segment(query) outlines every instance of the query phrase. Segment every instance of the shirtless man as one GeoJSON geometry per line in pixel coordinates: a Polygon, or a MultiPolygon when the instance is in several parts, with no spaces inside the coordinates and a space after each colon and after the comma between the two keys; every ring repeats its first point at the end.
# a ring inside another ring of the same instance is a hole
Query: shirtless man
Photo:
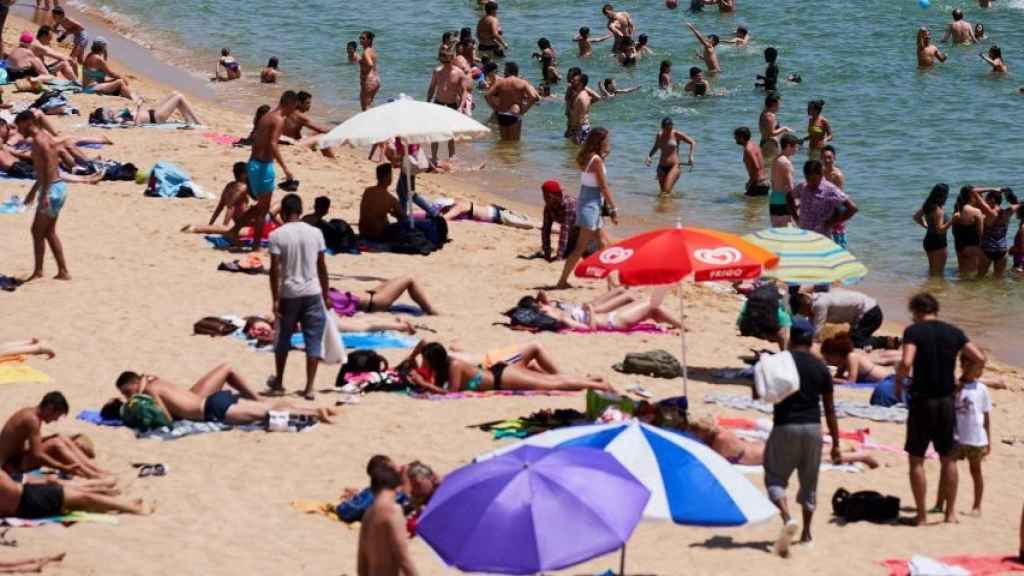
{"type": "Polygon", "coordinates": [[[49,73],[62,76],[67,79],[77,81],[77,69],[71,58],[51,48],[50,47],[53,37],[52,29],[48,26],[43,25],[39,28],[35,37],[35,41],[31,43],[29,47],[33,54],[41,60],[49,73]],[[53,62],[47,65],[47,59],[49,59],[53,62]]]}
{"type": "Polygon", "coordinates": [[[44,396],[38,406],[22,408],[10,417],[0,432],[0,464],[5,472],[14,476],[45,466],[69,474],[94,479],[109,475],[109,473],[93,465],[87,455],[72,441],[58,434],[42,438],[42,424],[53,423],[68,413],[69,408],[65,397],[59,392],[50,392],[44,396]]]}
{"type": "MultiPolygon", "coordinates": [[[[311,109],[312,101],[312,94],[301,90],[297,95],[297,106],[295,111],[286,117],[282,135],[293,140],[299,145],[316,147],[318,140],[318,136],[329,132],[329,128],[315,123],[308,115],[311,109]],[[314,133],[312,138],[303,139],[302,131],[304,127],[314,133]]],[[[326,157],[336,157],[331,149],[321,149],[321,153],[326,157]]]]}
{"type": "Polygon", "coordinates": [[[180,231],[201,234],[225,234],[231,231],[233,224],[242,218],[249,206],[247,179],[247,165],[243,162],[236,162],[233,166],[233,180],[226,184],[219,199],[218,204],[211,216],[207,225],[187,225],[180,231]],[[222,211],[224,215],[222,225],[215,224],[222,211]]]}
{"type": "Polygon", "coordinates": [[[518,65],[514,62],[506,62],[505,67],[505,76],[497,80],[486,95],[486,100],[495,112],[502,140],[520,141],[522,126],[522,118],[533,105],[540,101],[540,96],[536,89],[526,80],[518,77],[519,71],[518,65]]]}
{"type": "Polygon", "coordinates": [[[375,35],[372,31],[364,31],[360,36],[359,41],[363,51],[358,59],[360,70],[360,104],[363,111],[367,110],[372,104],[375,97],[379,90],[381,85],[377,67],[377,52],[373,46],[375,35]]]}
{"type": "Polygon", "coordinates": [[[577,92],[571,104],[569,111],[568,128],[566,132],[566,137],[578,145],[582,145],[591,131],[591,126],[589,120],[589,113],[594,100],[591,92],[587,88],[589,78],[585,73],[574,77],[574,81],[577,92]]]}
{"type": "Polygon", "coordinates": [[[418,573],[409,553],[406,529],[406,519],[401,505],[396,502],[396,492],[402,484],[401,474],[391,465],[385,462],[373,467],[370,471],[371,484],[370,488],[374,498],[373,503],[363,516],[361,523],[357,556],[357,576],[414,576],[418,573]]]}
{"type": "Polygon", "coordinates": [[[188,390],[152,375],[142,375],[129,371],[123,372],[116,381],[116,386],[126,400],[137,394],[145,394],[151,397],[170,420],[187,420],[224,423],[234,425],[252,424],[262,421],[271,410],[287,411],[292,414],[314,417],[325,423],[331,423],[330,418],[336,414],[334,410],[326,408],[310,408],[284,399],[273,403],[261,401],[258,395],[238,373],[227,364],[220,364],[201,378],[188,390]],[[237,394],[223,389],[226,384],[234,389],[237,394]]]}
{"type": "Polygon", "coordinates": [[[702,0],[703,4],[707,6],[717,6],[720,13],[731,13],[735,11],[735,0],[702,0]]]}
{"type": "Polygon", "coordinates": [[[286,175],[286,181],[293,181],[293,176],[286,165],[279,148],[279,139],[283,133],[287,118],[296,111],[298,104],[298,95],[292,91],[286,91],[281,96],[278,106],[261,117],[254,127],[252,151],[247,166],[247,178],[249,195],[255,203],[236,223],[233,229],[225,236],[233,244],[238,244],[238,234],[242,227],[252,224],[254,230],[253,245],[253,252],[260,251],[266,217],[269,213],[276,182],[274,167],[275,160],[280,165],[286,175]]]}
{"type": "Polygon", "coordinates": [[[917,37],[917,59],[919,68],[929,68],[933,66],[936,60],[940,62],[945,62],[947,57],[935,46],[930,44],[930,32],[927,27],[921,27],[918,32],[917,37]]]}
{"type": "MultiPolygon", "coordinates": [[[[443,51],[438,55],[441,66],[434,70],[427,92],[426,100],[458,111],[461,107],[470,86],[470,80],[466,73],[454,64],[453,52],[443,51]]],[[[431,162],[436,165],[438,161],[438,152],[439,146],[436,142],[431,144],[431,162]]],[[[449,161],[455,157],[455,140],[449,140],[448,145],[449,161]]]]}
{"type": "Polygon", "coordinates": [[[386,241],[386,233],[390,223],[388,217],[393,217],[397,223],[403,216],[398,199],[387,191],[393,178],[393,167],[388,163],[377,165],[376,172],[377,184],[366,188],[362,196],[360,204],[359,229],[360,236],[369,240],[386,241]]]}
{"type": "Polygon", "coordinates": [[[503,58],[509,47],[503,36],[503,31],[499,20],[497,16],[498,6],[497,2],[489,1],[484,6],[484,16],[478,21],[476,32],[478,43],[477,52],[482,57],[487,57],[492,60],[503,58]]]}
{"type": "Polygon", "coordinates": [[[952,11],[953,22],[949,24],[943,37],[942,42],[952,39],[955,44],[968,45],[976,43],[977,39],[974,32],[974,27],[964,19],[964,15],[961,9],[957,8],[952,11]]]}
{"type": "Polygon", "coordinates": [[[117,498],[56,483],[31,483],[23,485],[16,482],[6,473],[0,472],[0,516],[30,519],[38,519],[59,516],[75,511],[99,513],[118,512],[127,514],[148,515],[154,513],[154,507],[146,506],[142,498],[127,502],[117,498]]]}
{"type": "Polygon", "coordinates": [[[772,167],[771,180],[772,189],[770,194],[769,203],[770,218],[772,227],[787,227],[793,222],[793,213],[788,204],[790,195],[795,186],[793,174],[793,166],[790,158],[795,155],[799,147],[800,140],[796,136],[786,133],[781,138],[780,153],[775,160],[772,167]]]}
{"type": "Polygon", "coordinates": [[[613,37],[613,53],[621,52],[625,40],[632,37],[635,32],[635,26],[629,13],[624,11],[616,12],[614,8],[611,4],[605,4],[602,9],[602,13],[607,19],[607,28],[609,32],[613,37]]]}
{"type": "Polygon", "coordinates": [[[85,51],[89,44],[89,37],[82,25],[74,19],[68,18],[63,8],[56,6],[51,13],[53,21],[53,30],[62,33],[57,39],[58,43],[63,41],[66,36],[71,35],[74,39],[74,45],[69,56],[81,65],[84,63],[85,55],[85,51]]]}
{"type": "Polygon", "coordinates": [[[735,143],[743,147],[743,161],[748,175],[748,179],[745,186],[745,195],[749,197],[765,196],[769,194],[770,188],[765,170],[763,158],[760,147],[752,141],[750,128],[745,127],[739,127],[734,132],[735,143]]]}
{"type": "Polygon", "coordinates": [[[35,82],[53,78],[49,74],[41,59],[35,55],[31,47],[34,41],[33,35],[28,32],[24,32],[19,39],[19,45],[8,52],[6,56],[6,66],[8,83],[24,79],[33,79],[35,82]]]}
{"type": "Polygon", "coordinates": [[[697,40],[703,47],[703,51],[698,51],[698,54],[705,63],[709,73],[713,74],[720,71],[720,66],[716,51],[716,47],[720,42],[718,35],[713,34],[708,37],[703,36],[692,23],[687,23],[687,26],[693,34],[697,40]]]}

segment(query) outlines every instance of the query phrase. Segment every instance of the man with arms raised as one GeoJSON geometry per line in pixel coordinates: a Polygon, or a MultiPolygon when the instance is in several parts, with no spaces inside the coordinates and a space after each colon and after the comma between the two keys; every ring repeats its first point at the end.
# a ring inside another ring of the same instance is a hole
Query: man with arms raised
{"type": "Polygon", "coordinates": [[[88,478],[97,478],[110,474],[93,465],[87,455],[73,442],[58,434],[43,439],[42,432],[43,423],[54,423],[60,418],[67,415],[69,408],[67,401],[60,392],[50,392],[44,396],[38,406],[22,408],[10,417],[0,432],[0,464],[6,472],[14,476],[45,466],[68,474],[82,476],[88,478]]]}
{"type": "Polygon", "coordinates": [[[505,67],[505,77],[497,79],[495,83],[486,94],[486,100],[495,112],[502,140],[520,141],[522,126],[522,118],[530,108],[541,99],[537,91],[527,80],[518,77],[520,67],[514,62],[506,62],[505,67]]]}
{"type": "Polygon", "coordinates": [[[396,502],[396,490],[402,485],[402,479],[399,473],[390,463],[382,462],[373,467],[370,472],[371,482],[371,491],[374,496],[373,503],[362,518],[359,536],[357,563],[357,576],[414,576],[418,573],[411,560],[406,531],[406,519],[401,505],[396,502]]]}
{"type": "MultiPolygon", "coordinates": [[[[438,55],[441,66],[434,71],[427,93],[426,100],[449,108],[458,111],[462,105],[469,85],[469,78],[462,69],[454,65],[454,56],[452,52],[443,51],[438,55]]],[[[431,161],[435,166],[438,162],[438,153],[439,143],[431,143],[431,161]]],[[[455,157],[455,140],[449,140],[448,145],[449,161],[455,157]]]]}

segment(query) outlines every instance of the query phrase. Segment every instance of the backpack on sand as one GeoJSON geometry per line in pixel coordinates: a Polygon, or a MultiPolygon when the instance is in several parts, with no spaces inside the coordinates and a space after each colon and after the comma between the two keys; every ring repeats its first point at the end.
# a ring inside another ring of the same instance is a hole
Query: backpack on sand
{"type": "Polygon", "coordinates": [[[745,310],[740,321],[739,326],[741,335],[763,339],[774,337],[781,327],[778,318],[778,313],[781,297],[776,286],[772,284],[766,284],[758,287],[751,292],[747,299],[745,310]]]}
{"type": "Polygon", "coordinates": [[[349,224],[345,221],[341,219],[332,219],[318,226],[324,236],[326,246],[332,252],[336,254],[340,254],[359,253],[357,235],[349,224]]]}
{"type": "Polygon", "coordinates": [[[678,360],[671,354],[663,350],[656,350],[647,352],[626,354],[624,361],[612,366],[616,371],[628,374],[637,374],[669,379],[677,378],[682,376],[682,368],[678,360]]]}
{"type": "Polygon", "coordinates": [[[876,523],[885,523],[897,520],[899,516],[900,506],[900,498],[892,496],[885,496],[875,491],[861,491],[851,494],[846,490],[841,488],[836,491],[832,499],[833,514],[849,522],[855,522],[863,520],[876,523]]]}
{"type": "Polygon", "coordinates": [[[545,331],[556,332],[564,327],[561,322],[550,316],[540,311],[530,307],[518,306],[505,313],[510,320],[510,324],[513,329],[535,332],[545,331]]]}
{"type": "Polygon", "coordinates": [[[142,394],[137,394],[132,396],[122,408],[121,417],[124,425],[134,430],[145,432],[154,429],[171,426],[172,423],[150,395],[142,394]]]}
{"type": "Polygon", "coordinates": [[[207,335],[213,337],[230,335],[239,329],[231,322],[219,317],[210,316],[202,319],[194,324],[194,335],[207,335]]]}
{"type": "Polygon", "coordinates": [[[355,373],[386,372],[389,368],[389,364],[386,358],[375,351],[371,350],[356,350],[347,354],[347,360],[338,373],[335,383],[336,387],[343,387],[346,383],[345,378],[346,374],[355,373]]]}

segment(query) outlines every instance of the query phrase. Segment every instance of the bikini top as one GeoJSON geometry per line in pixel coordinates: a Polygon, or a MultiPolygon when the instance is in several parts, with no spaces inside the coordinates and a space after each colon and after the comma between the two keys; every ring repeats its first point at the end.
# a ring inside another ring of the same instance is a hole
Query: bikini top
{"type": "MultiPolygon", "coordinates": [[[[593,162],[597,157],[595,154],[588,163],[587,166],[581,174],[581,185],[583,186],[595,188],[599,186],[597,179],[596,174],[589,172],[591,166],[593,162]]],[[[606,173],[604,168],[602,165],[602,173],[606,173]]]]}

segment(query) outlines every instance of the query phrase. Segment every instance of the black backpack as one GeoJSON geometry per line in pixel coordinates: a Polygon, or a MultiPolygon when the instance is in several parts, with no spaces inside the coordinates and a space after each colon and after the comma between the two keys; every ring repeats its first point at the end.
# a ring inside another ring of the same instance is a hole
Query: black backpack
{"type": "Polygon", "coordinates": [[[778,289],[774,284],[766,284],[757,287],[748,295],[745,309],[739,325],[741,335],[765,339],[774,336],[781,328],[778,318],[778,311],[781,299],[778,289]]]}
{"type": "Polygon", "coordinates": [[[351,373],[384,372],[389,369],[389,364],[386,358],[372,350],[355,350],[347,355],[347,359],[344,365],[340,369],[336,379],[336,386],[341,387],[346,384],[345,379],[346,374],[351,373]]]}
{"type": "Polygon", "coordinates": [[[863,520],[876,523],[888,523],[898,519],[900,508],[900,498],[892,496],[887,496],[875,491],[861,491],[851,494],[846,490],[841,488],[836,491],[832,499],[833,514],[849,522],[857,522],[863,520]]]}
{"type": "Polygon", "coordinates": [[[448,234],[449,234],[447,221],[440,216],[431,218],[426,222],[430,225],[420,229],[428,240],[434,245],[435,250],[439,250],[449,241],[448,234]]]}
{"type": "Polygon", "coordinates": [[[400,226],[395,238],[390,243],[391,251],[399,254],[428,255],[435,251],[436,247],[420,230],[408,228],[407,226],[400,226]]]}
{"type": "Polygon", "coordinates": [[[526,329],[533,332],[549,331],[556,332],[563,327],[562,323],[550,316],[534,308],[519,306],[504,313],[510,319],[510,323],[513,328],[526,329]]]}
{"type": "Polygon", "coordinates": [[[333,219],[322,223],[318,226],[324,236],[326,246],[332,252],[336,254],[347,253],[358,253],[358,242],[357,235],[349,224],[343,220],[339,219],[333,219]]]}

